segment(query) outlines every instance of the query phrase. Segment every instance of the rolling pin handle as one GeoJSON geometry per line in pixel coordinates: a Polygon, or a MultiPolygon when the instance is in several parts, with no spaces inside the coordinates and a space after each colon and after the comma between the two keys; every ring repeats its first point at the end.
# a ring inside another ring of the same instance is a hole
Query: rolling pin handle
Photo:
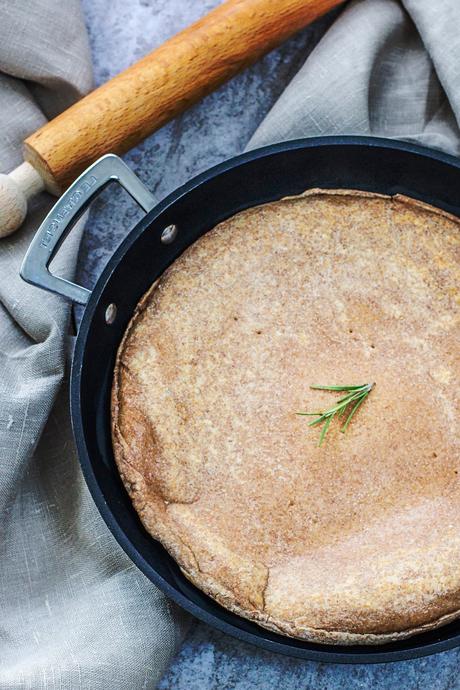
{"type": "Polygon", "coordinates": [[[27,213],[28,200],[45,189],[45,185],[41,176],[30,163],[24,162],[15,169],[10,174],[0,174],[0,238],[8,236],[20,227],[27,213]]]}

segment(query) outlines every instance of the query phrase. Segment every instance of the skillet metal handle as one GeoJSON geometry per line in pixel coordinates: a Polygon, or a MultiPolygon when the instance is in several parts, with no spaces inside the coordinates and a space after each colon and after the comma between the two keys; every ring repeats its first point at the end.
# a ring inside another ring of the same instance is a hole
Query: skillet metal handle
{"type": "Polygon", "coordinates": [[[155,198],[129,167],[118,157],[111,153],[100,158],[81,175],[76,180],[59,199],[41,224],[29,247],[22,264],[20,274],[25,281],[36,286],[61,295],[80,304],[86,304],[91,294],[89,290],[63,278],[51,274],[48,267],[55,254],[75,223],[98,193],[112,181],[117,181],[147,213],[157,204],[155,198]]]}

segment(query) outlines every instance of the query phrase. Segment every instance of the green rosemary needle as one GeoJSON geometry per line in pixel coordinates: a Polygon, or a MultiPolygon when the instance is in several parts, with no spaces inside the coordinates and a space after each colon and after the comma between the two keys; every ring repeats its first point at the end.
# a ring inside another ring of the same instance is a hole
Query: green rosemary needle
{"type": "Polygon", "coordinates": [[[351,386],[319,386],[321,385],[310,386],[311,389],[339,392],[346,392],[347,394],[336,402],[333,406],[323,412],[313,412],[315,413],[302,412],[296,413],[301,416],[314,416],[318,418],[308,423],[308,426],[323,425],[320,436],[318,445],[321,446],[329,428],[332,419],[336,416],[347,415],[346,419],[341,429],[342,434],[345,432],[351,420],[361,405],[375,386],[375,383],[351,386]]]}

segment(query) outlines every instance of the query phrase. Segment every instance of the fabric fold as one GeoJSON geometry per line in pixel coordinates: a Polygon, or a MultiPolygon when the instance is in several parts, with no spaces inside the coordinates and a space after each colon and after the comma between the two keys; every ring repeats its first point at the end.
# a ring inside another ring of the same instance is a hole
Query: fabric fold
{"type": "Polygon", "coordinates": [[[460,58],[460,42],[459,33],[460,9],[455,0],[443,0],[442,7],[427,0],[405,0],[401,4],[395,0],[356,0],[347,6],[321,40],[252,137],[247,147],[251,149],[274,142],[303,137],[344,134],[369,135],[407,140],[456,154],[460,153],[460,132],[458,126],[460,115],[460,76],[458,70],[460,58]]]}

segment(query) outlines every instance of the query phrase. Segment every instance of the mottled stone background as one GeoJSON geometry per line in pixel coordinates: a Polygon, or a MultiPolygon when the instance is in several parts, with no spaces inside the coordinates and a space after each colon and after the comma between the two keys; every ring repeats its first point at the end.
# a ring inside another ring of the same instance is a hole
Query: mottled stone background
{"type": "MultiPolygon", "coordinates": [[[[126,156],[126,160],[159,199],[190,178],[207,168],[242,151],[253,132],[321,36],[332,18],[326,18],[303,32],[155,134],[126,156]]],[[[304,690],[356,690],[364,688],[383,690],[454,690],[460,687],[460,652],[453,651],[419,660],[387,665],[365,666],[338,666],[299,661],[271,654],[239,642],[200,623],[196,623],[160,686],[161,690],[304,690]]],[[[216,5],[218,0],[83,0],[93,57],[96,83],[100,85],[216,5]]],[[[123,192],[111,187],[95,202],[88,222],[79,264],[79,280],[88,286],[93,285],[112,251],[129,231],[139,216],[138,210],[123,192]]]]}

